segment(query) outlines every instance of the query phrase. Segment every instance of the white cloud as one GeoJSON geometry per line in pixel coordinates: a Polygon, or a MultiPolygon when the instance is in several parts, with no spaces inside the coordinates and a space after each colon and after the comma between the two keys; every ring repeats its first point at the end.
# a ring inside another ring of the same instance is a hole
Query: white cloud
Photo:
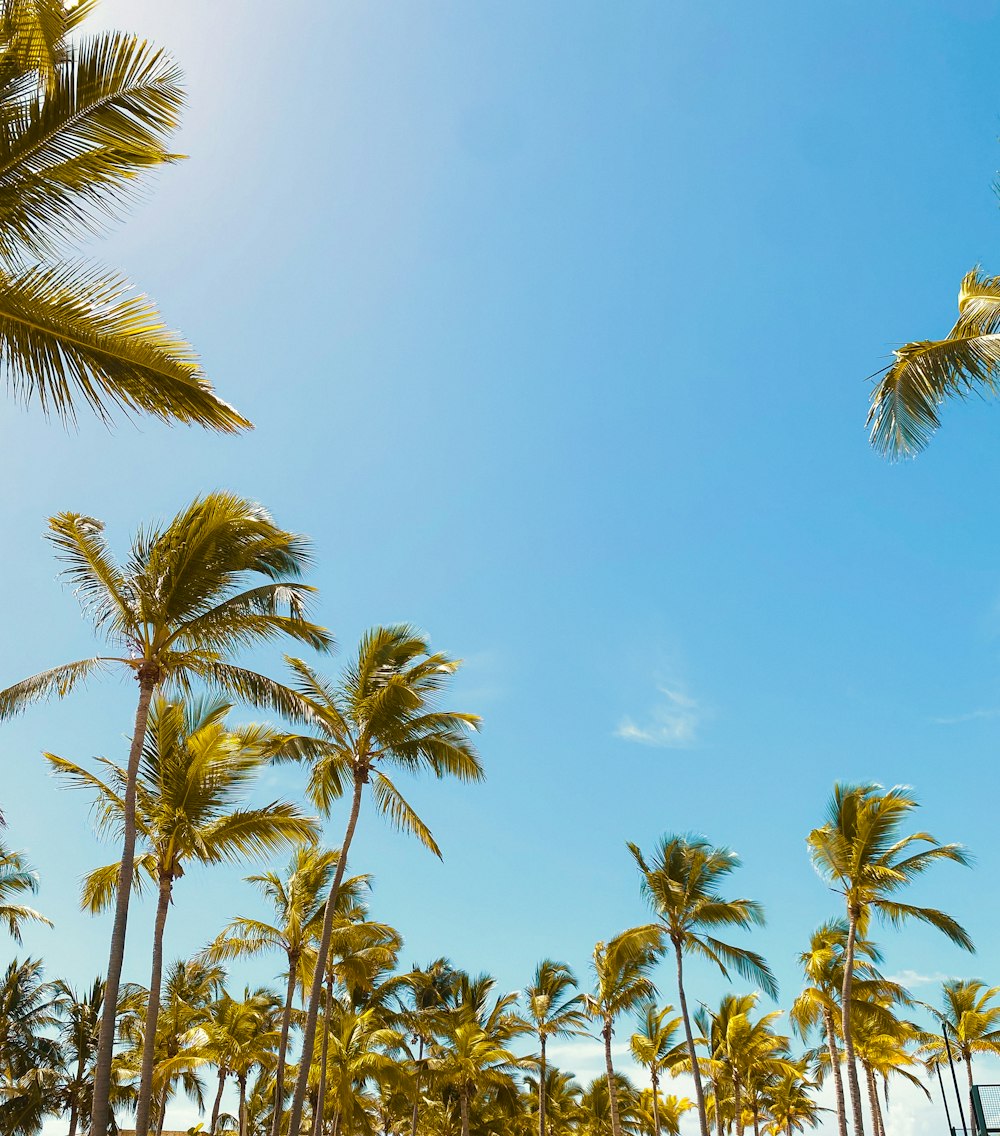
{"type": "Polygon", "coordinates": [[[939,972],[934,972],[930,974],[925,974],[909,969],[904,969],[896,974],[889,976],[889,980],[897,983],[907,988],[939,984],[954,976],[939,972]]]}
{"type": "Polygon", "coordinates": [[[661,684],[658,689],[662,697],[660,703],[653,708],[646,722],[638,723],[627,715],[622,719],[615,732],[618,738],[650,746],[665,748],[688,748],[696,743],[698,730],[704,715],[697,702],[681,690],[661,684]]]}
{"type": "Polygon", "coordinates": [[[956,725],[983,719],[991,719],[1000,716],[1000,708],[982,708],[967,713],[948,717],[937,717],[930,719],[932,724],[944,726],[956,725]]]}

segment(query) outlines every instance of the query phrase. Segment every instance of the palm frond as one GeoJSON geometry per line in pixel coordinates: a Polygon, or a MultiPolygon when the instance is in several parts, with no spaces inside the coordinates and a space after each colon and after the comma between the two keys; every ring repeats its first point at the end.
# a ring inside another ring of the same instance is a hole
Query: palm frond
{"type": "Polygon", "coordinates": [[[373,775],[371,786],[373,799],[379,811],[389,819],[399,830],[416,836],[420,842],[439,858],[443,858],[440,850],[429,829],[402,796],[390,779],[380,771],[373,775]]]}
{"type": "Polygon", "coordinates": [[[64,697],[93,674],[108,668],[110,664],[124,660],[101,657],[95,657],[58,666],[25,679],[0,692],[0,720],[8,718],[30,705],[45,700],[54,695],[60,698],[64,697]]]}

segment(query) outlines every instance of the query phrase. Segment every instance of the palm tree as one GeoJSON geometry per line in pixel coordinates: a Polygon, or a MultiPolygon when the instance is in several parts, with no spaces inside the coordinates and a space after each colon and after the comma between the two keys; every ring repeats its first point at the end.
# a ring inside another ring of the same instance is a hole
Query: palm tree
{"type": "MultiPolygon", "coordinates": [[[[159,696],[153,705],[136,785],[135,823],[140,840],[147,850],[135,860],[135,869],[153,880],[158,892],[136,1124],[137,1136],[148,1134],[156,1031],[162,971],[164,929],[175,885],[190,863],[217,864],[267,854],[284,845],[316,837],[315,822],[303,817],[297,806],[279,800],[255,809],[238,808],[279,741],[272,729],[257,725],[230,727],[225,720],[233,706],[217,699],[169,702],[159,696]]],[[[121,828],[127,772],[105,758],[100,761],[110,771],[109,784],[70,761],[47,754],[50,763],[72,786],[96,790],[95,806],[102,830],[121,828]]],[[[120,865],[116,863],[92,871],[84,882],[84,906],[93,912],[103,911],[112,902],[120,865]]]]}
{"type": "Polygon", "coordinates": [[[930,1099],[930,1093],[913,1070],[923,1065],[914,1049],[927,1036],[910,1022],[898,1018],[889,1011],[881,1014],[862,1013],[852,1017],[855,1050],[865,1075],[874,1136],[885,1136],[885,1125],[877,1087],[877,1078],[882,1077],[887,1104],[890,1076],[902,1078],[930,1099]]]}
{"type": "Polygon", "coordinates": [[[58,981],[53,984],[55,995],[53,1003],[58,1012],[63,1074],[60,1078],[59,1093],[61,1110],[69,1112],[69,1136],[75,1136],[79,1125],[89,1130],[90,1105],[93,1093],[93,1068],[99,1033],[101,1008],[104,997],[104,981],[97,977],[88,989],[78,993],[66,982],[58,981]]]}
{"type": "Polygon", "coordinates": [[[411,1004],[401,1011],[402,1020],[415,1039],[418,1049],[414,1062],[414,1076],[410,1136],[417,1136],[422,1079],[425,1071],[425,1055],[435,1035],[435,1026],[440,1020],[442,1010],[453,1001],[458,976],[450,960],[442,957],[433,961],[423,968],[414,967],[400,979],[400,986],[409,991],[411,1004]]]}
{"type": "Polygon", "coordinates": [[[939,425],[938,407],[950,396],[964,397],[975,392],[997,393],[997,369],[1000,364],[1000,277],[986,277],[974,268],[963,279],[958,298],[958,320],[944,340],[908,343],[894,352],[895,361],[881,372],[882,378],[873,393],[868,417],[872,445],[881,453],[895,457],[913,454],[924,448],[939,425]]]}
{"type": "Polygon", "coordinates": [[[811,1094],[813,1083],[800,1071],[787,1070],[768,1090],[767,1105],[770,1122],[767,1129],[769,1136],[791,1136],[806,1129],[816,1127],[820,1121],[823,1110],[811,1094]]]}
{"type": "Polygon", "coordinates": [[[66,566],[65,574],[98,630],[125,653],[76,661],[42,672],[0,692],[0,720],[53,695],[63,697],[89,676],[106,669],[122,669],[136,677],[139,693],[128,763],[124,803],[124,833],[95,1083],[92,1127],[101,1134],[107,1129],[111,1063],[134,858],[136,782],[153,692],[168,683],[184,694],[196,679],[239,698],[294,716],[300,711],[298,699],[281,684],[230,662],[235,650],[287,636],[325,650],[332,642],[326,631],[305,619],[306,605],[314,589],[296,581],[309,560],[306,540],[276,526],[263,507],[229,493],[215,492],[197,499],[166,525],[139,532],[126,562],[119,565],[108,548],[100,521],[66,512],[49,519],[49,537],[66,566]]]}
{"type": "Polygon", "coordinates": [[[427,826],[410,807],[384,770],[394,766],[410,771],[426,769],[438,777],[453,776],[466,781],[478,781],[484,776],[468,732],[479,725],[477,715],[436,710],[433,701],[460,664],[441,653],[431,653],[425,638],[407,625],[374,628],[363,637],[355,661],[347,668],[338,687],[331,684],[300,659],[289,660],[295,677],[295,688],[320,735],[302,754],[313,761],[307,793],[314,804],[327,815],[333,802],[351,787],[351,807],[337,867],[331,887],[303,1032],[298,1075],[291,1108],[289,1131],[297,1134],[301,1120],[331,938],[336,901],[357,823],[364,789],[370,784],[374,805],[398,827],[417,836],[424,845],[440,856],[440,852],[427,826]]]}
{"type": "Polygon", "coordinates": [[[674,1008],[670,1004],[659,1009],[652,1000],[643,1004],[639,1028],[630,1038],[630,1050],[635,1061],[649,1069],[651,1082],[651,1105],[654,1136],[660,1136],[661,1126],[659,1111],[659,1078],[664,1070],[677,1068],[687,1055],[685,1046],[675,1043],[677,1031],[682,1022],[680,1017],[670,1017],[674,1008]]]}
{"type": "Polygon", "coordinates": [[[662,931],[657,925],[644,925],[624,931],[607,942],[599,942],[595,945],[592,964],[595,976],[595,992],[584,996],[585,1010],[599,1024],[604,1047],[612,1136],[621,1136],[622,1129],[615,1072],[612,1059],[612,1042],[614,1022],[617,1017],[654,998],[657,991],[649,975],[662,947],[662,931]]]}
{"type": "Polygon", "coordinates": [[[637,1111],[640,1119],[643,1136],[652,1136],[656,1133],[664,1132],[669,1136],[679,1136],[681,1129],[681,1118],[695,1106],[687,1097],[678,1097],[673,1094],[655,1097],[651,1089],[644,1089],[639,1094],[637,1111]]]}
{"type": "Polygon", "coordinates": [[[639,1114],[639,1095],[630,1080],[623,1073],[616,1073],[610,1081],[605,1073],[596,1078],[588,1085],[581,1098],[580,1107],[581,1131],[588,1136],[611,1136],[615,1131],[615,1111],[618,1117],[618,1132],[624,1132],[629,1136],[640,1131],[639,1114]]]}
{"type": "MultiPolygon", "coordinates": [[[[942,1011],[928,1006],[943,1029],[948,1032],[951,1049],[958,1059],[965,1064],[970,1096],[970,1118],[975,1116],[972,1101],[973,1078],[972,1061],[974,1054],[1000,1054],[1000,1005],[991,1004],[1000,992],[1000,987],[988,988],[983,981],[972,979],[949,979],[942,983],[942,1011]]],[[[946,1057],[946,1045],[943,1036],[929,1035],[920,1051],[930,1067],[940,1064],[946,1057]]]]}
{"type": "Polygon", "coordinates": [[[0,313],[0,358],[14,396],[70,422],[81,404],[107,420],[116,409],[233,432],[251,425],[214,393],[189,344],[168,329],[148,298],[135,294],[123,276],[98,267],[51,259],[63,248],[76,253],[82,233],[102,229],[132,195],[142,173],[179,158],[166,147],[183,103],[180,71],[168,55],[138,37],[111,31],[82,36],[78,26],[94,5],[93,0],[70,6],[61,0],[6,0],[0,11],[0,36],[5,47],[0,73],[0,313]]]}
{"type": "MultiPolygon", "coordinates": [[[[840,1136],[847,1136],[847,1113],[840,1065],[841,1060],[837,1038],[841,1013],[840,999],[843,987],[844,961],[848,932],[847,919],[828,920],[811,935],[809,950],[799,956],[808,984],[793,1003],[790,1014],[793,1025],[804,1038],[815,1025],[821,1023],[833,1078],[840,1136]]],[[[861,938],[855,940],[855,974],[852,986],[854,999],[860,1009],[882,995],[897,1001],[902,1000],[903,990],[882,977],[874,967],[882,960],[877,946],[868,939],[861,938]]]]}
{"type": "Polygon", "coordinates": [[[37,873],[33,871],[21,853],[8,849],[0,839],[0,923],[6,924],[8,931],[16,943],[20,946],[22,924],[26,922],[37,922],[51,927],[53,923],[34,909],[19,902],[14,902],[15,897],[36,893],[38,885],[37,873]]]}
{"type": "Polygon", "coordinates": [[[46,1115],[55,1112],[55,1078],[60,1059],[58,1043],[47,1033],[59,1023],[54,1009],[52,988],[43,981],[42,963],[38,960],[27,959],[22,962],[13,959],[0,979],[0,1131],[11,1136],[26,1136],[39,1130],[46,1115]]]}
{"type": "Polygon", "coordinates": [[[570,1136],[570,1133],[579,1131],[577,1125],[580,1118],[580,1101],[582,1089],[571,1073],[564,1072],[550,1064],[546,1068],[545,1083],[542,1087],[538,1078],[526,1076],[526,1082],[529,1113],[537,1113],[541,1106],[541,1096],[545,1098],[546,1136],[570,1136]]]}
{"type": "MultiPolygon", "coordinates": [[[[284,952],[288,967],[285,999],[275,1074],[275,1095],[272,1122],[272,1136],[279,1136],[281,1113],[285,1097],[284,1076],[293,999],[299,976],[299,964],[311,940],[318,935],[324,913],[324,902],[338,858],[337,851],[323,849],[313,842],[295,848],[284,876],[271,872],[247,877],[247,881],[257,885],[274,908],[276,921],[272,924],[249,918],[236,918],[227,926],[205,952],[207,958],[218,961],[251,956],[271,950],[284,952]]],[[[342,884],[341,896],[354,899],[354,885],[360,884],[362,876],[342,884]]]]}
{"type": "Polygon", "coordinates": [[[862,1102],[851,1029],[851,1011],[857,937],[866,935],[872,911],[895,926],[913,918],[935,927],[964,949],[974,950],[967,932],[950,916],[939,910],[903,903],[892,897],[940,859],[969,864],[968,854],[957,844],[942,845],[926,831],[901,836],[901,827],[918,804],[907,788],[898,786],[886,791],[876,784],[851,785],[837,783],[827,809],[827,823],[811,832],[807,840],[814,864],[820,874],[844,896],[848,926],[841,997],[841,1021],[855,1136],[864,1136],[862,1102]]]}
{"type": "Polygon", "coordinates": [[[574,974],[567,964],[546,959],[538,963],[532,982],[524,992],[527,1016],[539,1041],[540,1050],[538,1092],[539,1136],[546,1136],[546,1109],[545,1090],[547,1083],[546,1047],[548,1038],[582,1034],[586,1017],[582,996],[576,993],[577,983],[574,974]]]}
{"type": "Polygon", "coordinates": [[[433,1063],[442,1084],[453,1088],[458,1095],[461,1121],[461,1136],[470,1136],[470,1110],[474,1098],[481,1090],[488,1089],[513,1103],[518,1097],[513,1075],[522,1064],[510,1050],[473,1019],[462,1015],[456,1015],[446,1029],[443,1042],[433,1063]]]}
{"type": "Polygon", "coordinates": [[[717,889],[740,864],[739,856],[727,848],[714,847],[703,837],[695,835],[664,835],[648,863],[637,845],[630,843],[628,847],[642,875],[642,890],[653,907],[675,952],[678,992],[687,1043],[702,1136],[709,1136],[706,1108],[683,979],[683,957],[687,952],[708,959],[728,978],[730,966],[750,981],[755,981],[773,998],[778,994],[775,979],[763,958],[755,952],[726,943],[707,933],[710,928],[763,926],[764,916],[761,904],[749,899],[724,899],[717,889]]]}

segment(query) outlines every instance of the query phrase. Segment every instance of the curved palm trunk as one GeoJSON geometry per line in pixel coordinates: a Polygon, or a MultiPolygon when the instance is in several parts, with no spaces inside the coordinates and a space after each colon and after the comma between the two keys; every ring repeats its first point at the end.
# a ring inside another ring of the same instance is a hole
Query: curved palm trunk
{"type": "Polygon", "coordinates": [[[171,898],[172,884],[170,877],[163,877],[159,883],[158,901],[154,929],[152,963],[147,1010],[143,1042],[140,1085],[137,1105],[136,1124],[136,1136],[148,1136],[156,1035],[162,978],[163,944],[164,930],[171,898]]]}
{"type": "Polygon", "coordinates": [[[460,1098],[462,1136],[470,1136],[469,1101],[469,1095],[468,1086],[463,1083],[460,1098]]]}
{"type": "Polygon", "coordinates": [[[319,1081],[317,1091],[317,1101],[313,1129],[313,1136],[321,1136],[324,1130],[327,1074],[327,1063],[329,1039],[329,1028],[330,1010],[333,993],[333,979],[331,975],[328,980],[325,995],[325,1005],[323,1019],[323,1035],[321,1047],[319,1081]]]}
{"type": "Polygon", "coordinates": [[[659,1080],[655,1062],[650,1067],[652,1089],[653,1095],[652,1105],[653,1109],[653,1118],[654,1136],[661,1136],[661,1127],[658,1104],[658,1088],[659,1080]]]}
{"type": "Polygon", "coordinates": [[[223,1095],[227,1070],[223,1065],[218,1072],[218,1089],[215,1098],[212,1111],[209,1132],[209,1136],[215,1136],[219,1117],[221,1109],[221,1101],[223,1095]]]}
{"type": "Polygon", "coordinates": [[[823,1015],[826,1034],[827,1045],[831,1063],[831,1072],[833,1077],[837,1112],[839,1136],[848,1136],[845,1100],[839,1050],[837,1045],[832,1012],[828,1008],[824,1008],[823,1015]]]}
{"type": "Polygon", "coordinates": [[[844,972],[841,1009],[842,1017],[842,1032],[852,1108],[854,1130],[855,1136],[864,1136],[864,1129],[861,1094],[856,1064],[850,1018],[850,1009],[853,993],[853,969],[854,963],[858,912],[848,909],[849,924],[844,959],[844,972]]]}
{"type": "Polygon", "coordinates": [[[421,1076],[424,1048],[424,1039],[422,1035],[418,1035],[418,1059],[415,1074],[414,1098],[413,1103],[411,1123],[411,1136],[417,1136],[417,1129],[419,1117],[419,1111],[421,1076]]]}
{"type": "Polygon", "coordinates": [[[298,953],[290,950],[287,955],[288,963],[288,982],[281,1026],[281,1031],[275,1073],[275,1095],[271,1130],[272,1136],[279,1136],[284,1100],[284,1076],[290,1023],[297,972],[298,953]]]}
{"type": "Polygon", "coordinates": [[[604,1042],[606,1069],[612,1130],[613,1136],[621,1136],[621,1130],[619,1113],[617,1087],[614,1076],[611,1042],[612,1036],[612,1021],[609,1015],[605,1020],[602,1030],[604,1042]]]}
{"type": "Polygon", "coordinates": [[[706,1110],[703,1090],[683,982],[682,948],[680,942],[674,941],[679,999],[695,1089],[696,1103],[698,1110],[701,1136],[709,1136],[706,1110]]]}
{"type": "Polygon", "coordinates": [[[138,671],[139,695],[129,756],[124,804],[124,833],[104,999],[95,1069],[93,1102],[91,1112],[91,1136],[106,1136],[110,1122],[109,1105],[111,1085],[111,1069],[115,1039],[118,999],[124,955],[128,910],[133,872],[136,833],[135,820],[136,781],[141,753],[145,738],[151,699],[160,676],[158,670],[144,667],[138,671]]]}
{"type": "Polygon", "coordinates": [[[540,1036],[540,1062],[539,1085],[539,1136],[546,1136],[546,1037],[543,1032],[540,1036]]]}
{"type": "Polygon", "coordinates": [[[344,875],[349,851],[358,820],[363,788],[366,779],[355,776],[351,810],[335,874],[327,901],[321,941],[317,952],[316,967],[311,990],[299,1061],[299,1070],[289,1120],[288,1136],[299,1136],[309,1070],[312,1059],[319,1008],[323,993],[324,977],[329,953],[336,902],[344,875]]]}

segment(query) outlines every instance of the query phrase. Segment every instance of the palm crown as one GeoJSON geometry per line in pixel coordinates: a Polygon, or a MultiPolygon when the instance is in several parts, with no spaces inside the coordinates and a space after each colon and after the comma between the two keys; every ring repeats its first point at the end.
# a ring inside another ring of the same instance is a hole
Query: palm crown
{"type": "Polygon", "coordinates": [[[122,275],[91,265],[52,259],[67,245],[72,249],[83,232],[101,230],[132,196],[140,174],[177,159],[166,143],[177,124],[183,100],[180,71],[168,56],[137,37],[115,32],[81,35],[78,27],[94,5],[92,0],[69,6],[61,0],[7,0],[0,15],[4,54],[0,69],[0,360],[14,394],[65,420],[74,420],[79,402],[105,419],[117,408],[232,432],[251,425],[215,394],[189,344],[168,329],[148,298],[135,294],[122,275]]]}

